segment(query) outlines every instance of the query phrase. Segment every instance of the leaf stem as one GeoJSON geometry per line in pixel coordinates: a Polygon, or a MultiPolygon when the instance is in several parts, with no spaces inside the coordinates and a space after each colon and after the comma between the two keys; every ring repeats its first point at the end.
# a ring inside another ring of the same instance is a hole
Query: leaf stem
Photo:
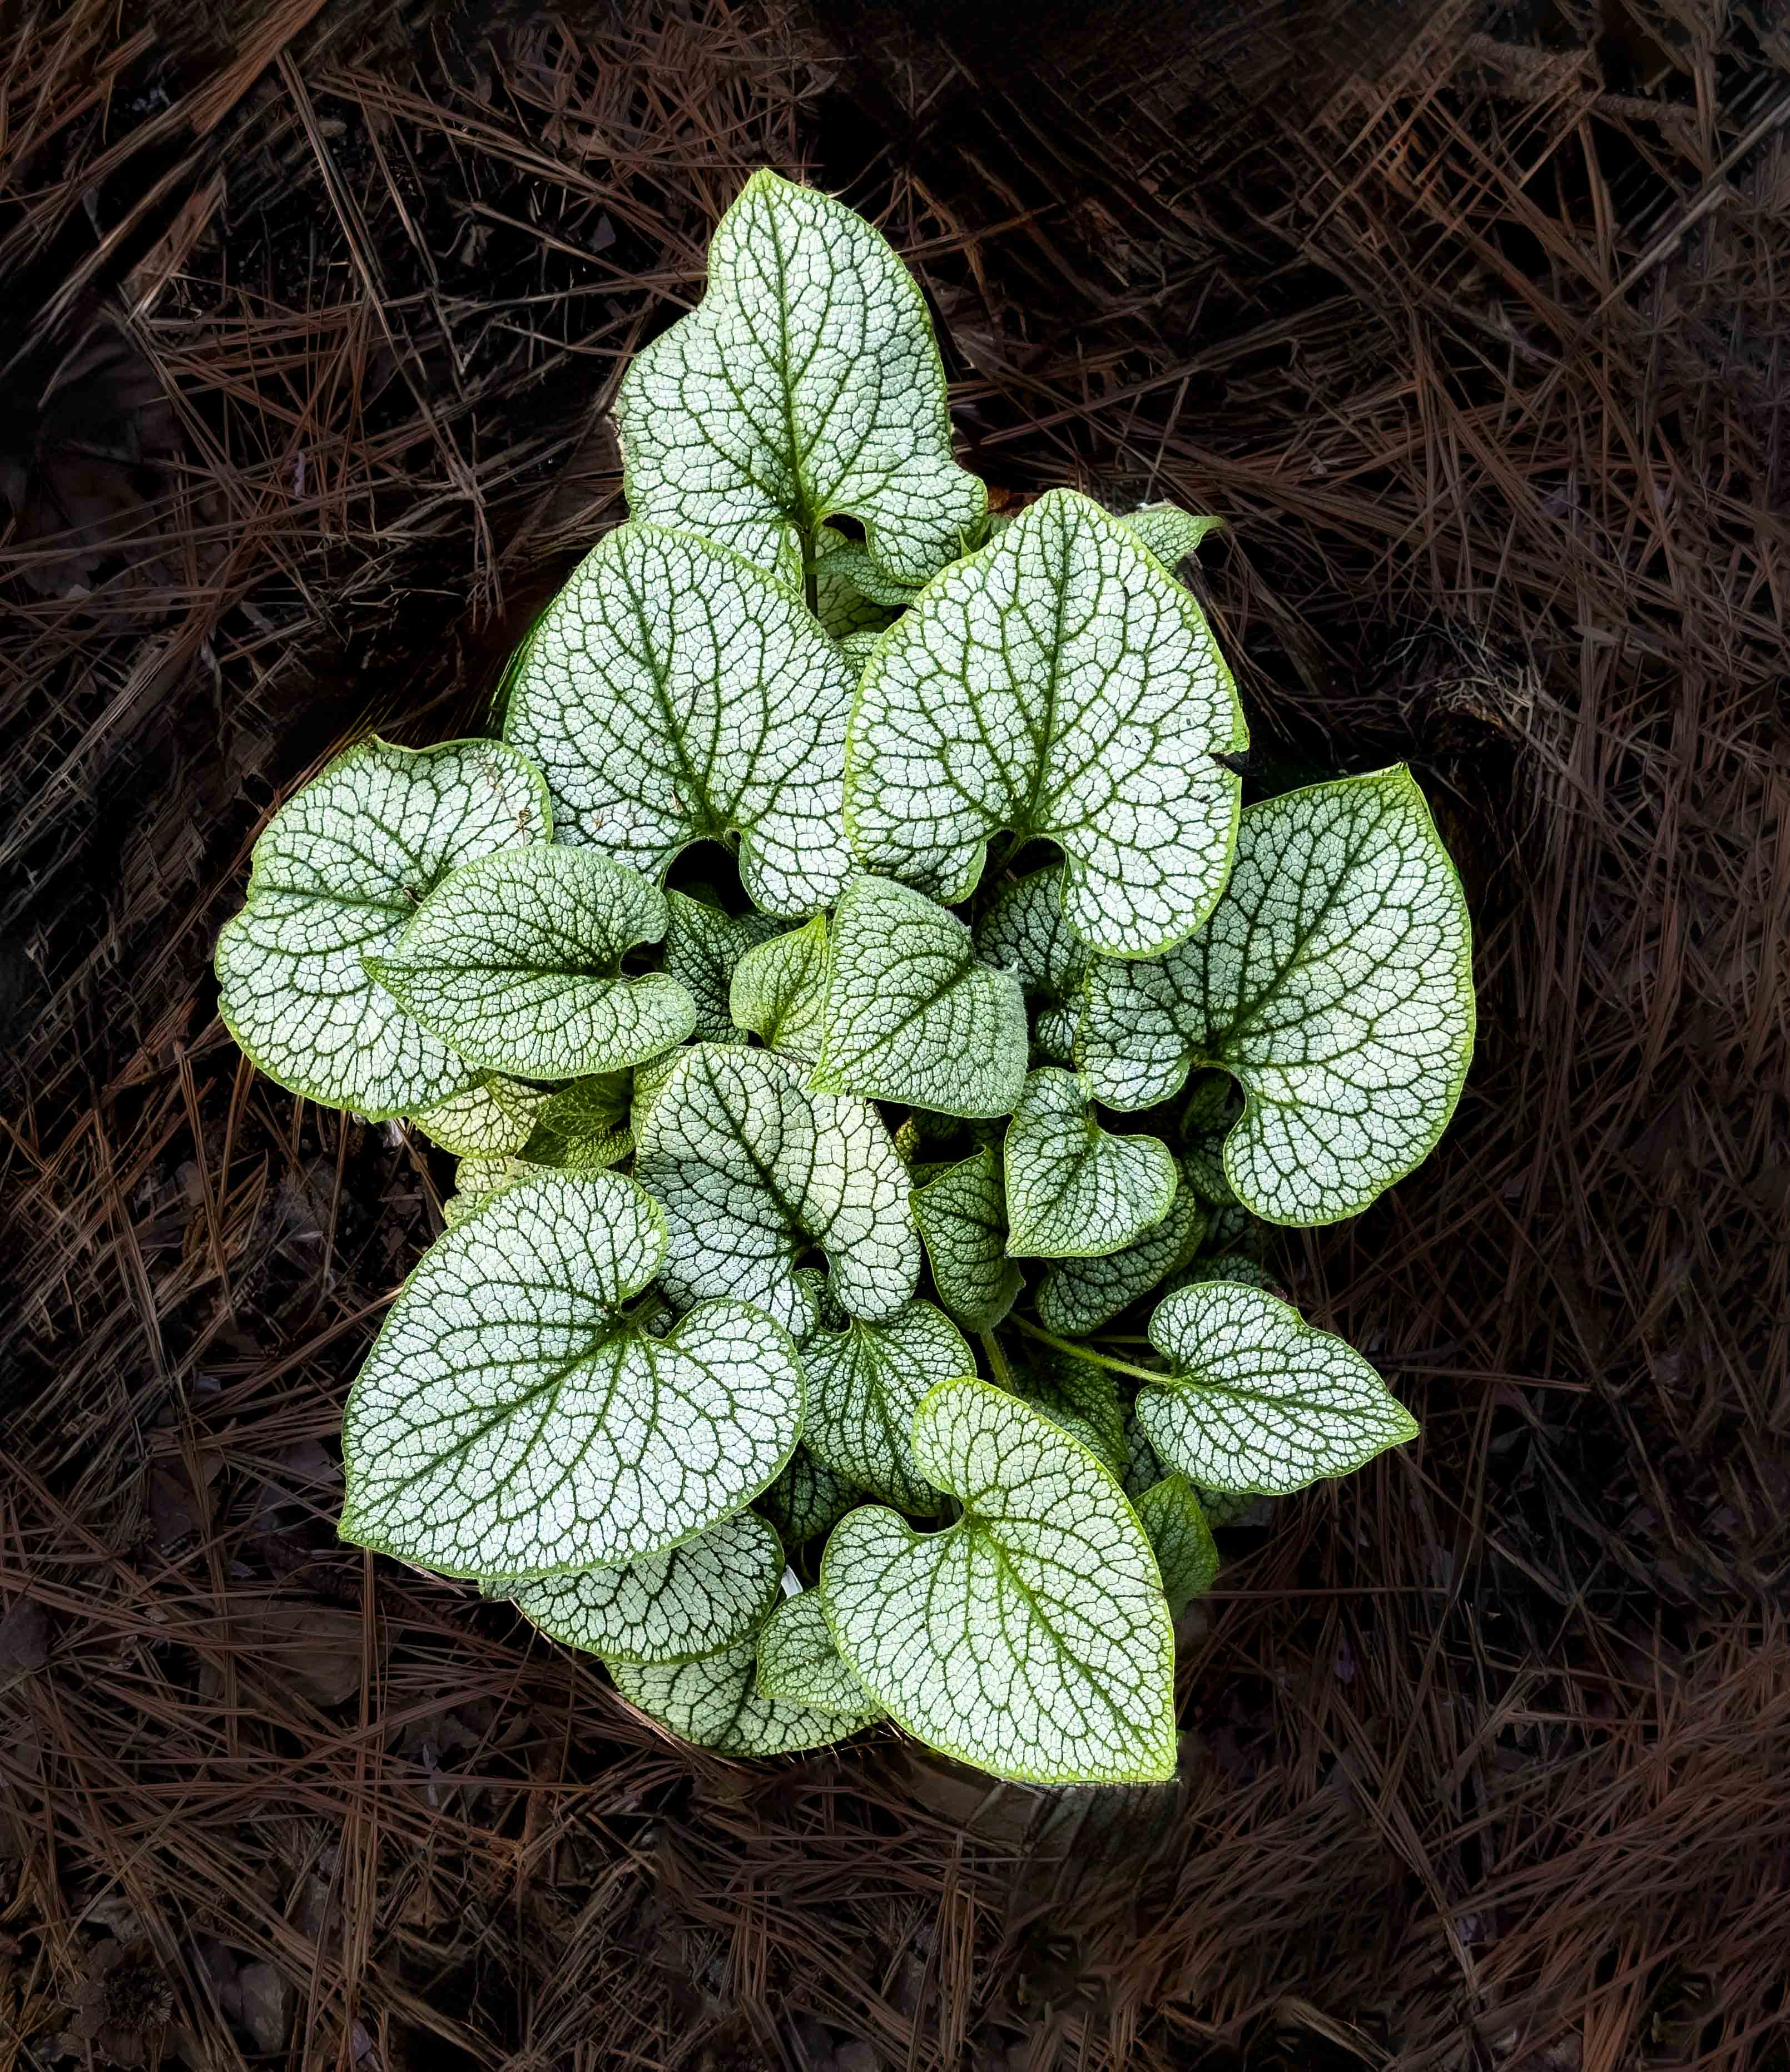
{"type": "Polygon", "coordinates": [[[1003,1350],[992,1331],[986,1331],[979,1334],[979,1340],[996,1383],[1003,1388],[1011,1391],[1013,1381],[1011,1371],[1003,1350]]]}
{"type": "Polygon", "coordinates": [[[1173,1380],[1173,1375],[1163,1370],[1147,1368],[1092,1350],[1087,1345],[1057,1337],[1015,1315],[1006,1319],[1023,1334],[1065,1353],[1140,1381],[1160,1383],[1173,1380]]]}

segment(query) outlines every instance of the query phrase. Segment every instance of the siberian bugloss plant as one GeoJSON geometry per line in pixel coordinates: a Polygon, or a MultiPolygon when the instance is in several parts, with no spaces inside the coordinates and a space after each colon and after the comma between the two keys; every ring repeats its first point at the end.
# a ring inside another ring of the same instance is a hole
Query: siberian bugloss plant
{"type": "Polygon", "coordinates": [[[1017,1779],[1131,1782],[1174,1770],[1174,1618],[1216,1570],[1212,1529],[1250,1501],[1352,1470],[1417,1429],[1368,1362],[1271,1293],[1253,1234],[1352,1216],[1427,1154],[1453,1111],[1473,1040],[1469,923],[1456,875],[1405,769],[1344,778],[1243,808],[1232,763],[1247,737],[1229,669],[1175,566],[1212,522],[1161,505],[1119,515],[1060,488],[1002,524],[953,455],[943,374],[920,293],[881,236],[837,201],[759,172],[718,228],[705,300],[636,358],[618,402],[630,521],[599,542],[535,628],[506,676],[500,735],[410,751],[371,738],[344,754],[271,820],[217,957],[225,1020],[252,1060],[294,1092],[373,1118],[405,1117],[460,1161],[449,1224],[399,1293],[348,1404],[343,1536],[509,1597],[549,1635],[601,1656],[631,1701],[688,1740],[754,1755],[821,1745],[885,1716],[936,1749],[1017,1779]]]}

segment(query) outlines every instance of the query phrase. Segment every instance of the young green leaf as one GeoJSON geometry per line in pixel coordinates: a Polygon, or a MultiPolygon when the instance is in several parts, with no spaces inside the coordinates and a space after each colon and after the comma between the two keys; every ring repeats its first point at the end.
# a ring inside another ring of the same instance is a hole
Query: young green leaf
{"type": "Polygon", "coordinates": [[[844,582],[864,598],[887,610],[899,612],[912,602],[920,586],[896,580],[880,571],[862,542],[837,536],[821,540],[816,573],[822,578],[844,582]]]}
{"type": "Polygon", "coordinates": [[[920,894],[886,878],[858,877],[846,886],[829,931],[828,980],[821,1053],[813,1083],[818,1089],[899,1102],[948,1116],[987,1118],[1010,1112],[1026,1077],[1027,1035],[1023,995],[1015,978],[980,963],[964,924],[920,894]]]}
{"type": "Polygon", "coordinates": [[[809,1390],[803,1443],[822,1464],[906,1512],[927,1515],[940,1509],[940,1494],[919,1474],[910,1443],[913,1415],[928,1391],[939,1382],[975,1372],[975,1359],[959,1333],[945,1316],[928,1302],[916,1301],[878,1323],[850,1321],[842,1332],[821,1328],[803,1342],[802,1356],[809,1390]]]}
{"type": "Polygon", "coordinates": [[[757,1693],[761,1698],[801,1705],[823,1714],[860,1720],[882,1710],[857,1679],[836,1648],[818,1591],[805,1590],[782,1600],[758,1635],[757,1693]]]}
{"type": "Polygon", "coordinates": [[[977,1332],[991,1330],[1005,1317],[1023,1285],[1020,1269],[1006,1256],[1006,1227],[1004,1195],[994,1151],[986,1146],[913,1190],[912,1213],[924,1239],[936,1288],[944,1305],[964,1330],[977,1332]]]}
{"type": "Polygon", "coordinates": [[[1188,1603],[1208,1591],[1219,1570],[1220,1557],[1197,1494],[1185,1476],[1176,1473],[1155,1483],[1136,1498],[1135,1509],[1155,1553],[1171,1615],[1178,1618],[1188,1603]]]}
{"type": "Polygon", "coordinates": [[[778,934],[778,923],[761,914],[733,916],[703,901],[674,890],[666,893],[669,919],[665,948],[665,970],[689,993],[697,1010],[693,1036],[703,1042],[736,1042],[743,1039],[729,1013],[732,977],[741,960],[753,947],[778,934]]]}
{"type": "Polygon", "coordinates": [[[1243,1083],[1246,1108],[1224,1143],[1224,1170],[1240,1202],[1260,1218],[1288,1225],[1325,1224],[1358,1213],[1429,1153],[1451,1116],[1471,1052],[1475,1019],[1470,923],[1459,880],[1409,772],[1403,766],[1281,796],[1245,813],[1236,867],[1224,895],[1203,933],[1154,965],[1097,964],[1091,977],[1079,1059],[1096,1097],[1115,1108],[1138,1109],[1174,1095],[1194,1063],[1221,1066],[1243,1083]]]}
{"type": "Polygon", "coordinates": [[[1218,517],[1195,516],[1165,501],[1145,504],[1128,513],[1120,514],[1121,522],[1131,530],[1155,558],[1171,571],[1183,560],[1195,556],[1204,539],[1214,531],[1225,528],[1226,520],[1218,517]]]}
{"type": "Polygon", "coordinates": [[[799,1336],[810,1326],[812,1308],[792,1271],[804,1250],[817,1245],[828,1256],[834,1292],[849,1314],[871,1320],[891,1315],[913,1296],[920,1262],[919,1236],[908,1210],[909,1180],[883,1121],[867,1102],[809,1093],[787,1059],[763,1050],[698,1044],[680,1053],[665,1084],[636,1127],[640,1148],[636,1176],[664,1207],[669,1240],[661,1276],[667,1292],[681,1304],[727,1293],[756,1304],[799,1336]]]}
{"type": "Polygon", "coordinates": [[[1017,976],[1028,999],[1063,1004],[1080,995],[1093,956],[1072,927],[1064,911],[1064,877],[1061,866],[1052,865],[1005,886],[974,927],[976,952],[985,963],[1017,976]]]}
{"type": "Polygon", "coordinates": [[[810,1063],[819,1053],[826,989],[827,925],[824,917],[817,917],[802,928],[772,937],[743,956],[735,974],[730,998],[730,1013],[737,1029],[755,1034],[767,1047],[810,1063]]]}
{"type": "Polygon", "coordinates": [[[879,643],[859,687],[846,759],[846,813],[853,845],[865,868],[908,882],[946,905],[966,898],[981,878],[989,838],[998,829],[1054,840],[1066,853],[1065,914],[1077,934],[1093,948],[1123,957],[1156,956],[1195,929],[1213,906],[1228,870],[1238,812],[1239,779],[1214,756],[1241,749],[1248,739],[1232,678],[1197,604],[1121,523],[1072,491],[1054,489],[1027,508],[987,548],[944,572],[879,643]]]}
{"type": "Polygon", "coordinates": [[[795,1549],[830,1531],[837,1521],[855,1506],[864,1494],[857,1486],[821,1465],[804,1445],[799,1445],[783,1473],[758,1500],[758,1508],[772,1522],[786,1546],[795,1549]]]}
{"type": "Polygon", "coordinates": [[[862,628],[839,634],[836,636],[842,652],[855,678],[866,664],[880,637],[882,630],[879,627],[874,629],[862,628]]]}
{"type": "Polygon", "coordinates": [[[767,1520],[749,1509],[735,1514],[671,1551],[616,1567],[555,1574],[534,1579],[487,1579],[483,1586],[487,1596],[510,1596],[527,1618],[550,1638],[613,1663],[673,1663],[718,1652],[756,1634],[779,1599],[785,1559],[776,1532],[767,1520]]]}
{"type": "Polygon", "coordinates": [[[489,1157],[520,1152],[529,1139],[537,1115],[548,1097],[545,1092],[493,1073],[465,1091],[409,1117],[409,1121],[442,1149],[459,1157],[489,1157]]]}
{"type": "Polygon", "coordinates": [[[502,1190],[430,1248],[399,1294],[352,1392],[344,1421],[343,1537],[455,1575],[516,1577],[632,1561],[672,1548],[743,1506],[776,1477],[794,1447],[802,1413],[802,1371],[790,1337],[768,1318],[737,1299],[702,1304],[662,1340],[647,1335],[621,1307],[652,1279],[665,1245],[664,1218],[645,1190],[618,1175],[540,1172],[502,1190]]]}
{"type": "Polygon", "coordinates": [[[464,1155],[456,1161],[454,1191],[442,1203],[446,1227],[455,1228],[496,1195],[531,1174],[531,1166],[513,1153],[464,1155]]]}
{"type": "Polygon", "coordinates": [[[1152,1448],[1163,1462],[1200,1486],[1237,1493],[1285,1494],[1356,1470],[1382,1451],[1417,1437],[1418,1425],[1368,1361],[1340,1339],[1306,1324],[1294,1309],[1261,1290],[1229,1283],[1213,1283],[1178,1290],[1158,1305],[1150,1326],[1150,1341],[1171,1363],[1174,1375],[1140,1389],[1136,1413],[1152,1448]]]}
{"type": "Polygon", "coordinates": [[[372,982],[362,958],[388,952],[417,908],[452,869],[495,852],[551,838],[551,811],[541,775],[516,750],[485,741],[461,741],[412,752],[371,737],[348,750],[276,813],[254,845],[247,905],[221,931],[216,956],[221,1018],[245,1054],[278,1083],[317,1101],[377,1118],[416,1113],[467,1089],[483,1076],[372,982]]]}
{"type": "Polygon", "coordinates": [[[843,514],[862,523],[875,566],[898,582],[919,583],[981,536],[987,502],[982,483],[954,464],[944,378],[920,290],[881,236],[842,203],[760,170],[722,217],[710,245],[707,290],[700,306],[637,355],[620,385],[616,407],[628,508],[636,517],[706,533],[797,587],[815,560],[823,520],[843,514]]]}
{"type": "Polygon", "coordinates": [[[410,1013],[473,1066],[549,1081],[619,1070],[683,1042],[695,1026],[695,1005],[682,985],[662,972],[624,979],[617,972],[623,952],[665,932],[665,897],[639,873],[592,851],[541,845],[495,854],[452,872],[413,916],[388,952],[364,960],[370,974],[410,1013]]]}
{"type": "Polygon", "coordinates": [[[1257,1261],[1240,1252],[1220,1252],[1195,1258],[1172,1277],[1169,1292],[1184,1287],[1216,1282],[1228,1282],[1260,1289],[1284,1298],[1284,1291],[1278,1278],[1257,1261]]]}
{"type": "Polygon", "coordinates": [[[1215,1070],[1196,1075],[1181,1118],[1181,1156],[1183,1173],[1201,1199],[1217,1208],[1236,1206],[1237,1198],[1224,1167],[1224,1141],[1242,1114],[1244,1102],[1241,1089],[1227,1072],[1215,1070]]]}
{"type": "Polygon", "coordinates": [[[560,839],[599,849],[656,878],[692,841],[738,838],[741,883],[754,905],[769,914],[796,919],[833,905],[851,867],[842,828],[841,753],[853,696],[854,675],[839,651],[792,592],[714,541],[632,524],[613,531],[587,556],[535,628],[510,690],[505,738],[541,763],[552,794],[560,839]]]}
{"type": "Polygon", "coordinates": [[[835,1529],[823,1556],[821,1589],[834,1639],[850,1669],[901,1725],[935,1749],[1006,1777],[1039,1782],[1138,1782],[1174,1774],[1173,1638],[1154,1555],[1120,1486],[1093,1455],[1034,1408],[984,1382],[964,1378],[936,1388],[916,1413],[912,1440],[921,1473],[962,1503],[963,1515],[944,1531],[916,1535],[895,1512],[873,1507],[852,1512],[835,1529]]]}
{"type": "Polygon", "coordinates": [[[817,1711],[756,1695],[758,1660],[756,1641],[749,1639],[723,1651],[676,1665],[633,1665],[619,1661],[608,1665],[620,1695],[679,1739],[730,1756],[763,1758],[825,1746],[871,1723],[876,1715],[874,1705],[856,1716],[817,1711]]]}
{"type": "Polygon", "coordinates": [[[1062,1352],[1038,1349],[1043,1355],[1027,1374],[1019,1390],[1024,1399],[1089,1449],[1121,1483],[1127,1466],[1125,1412],[1110,1370],[1062,1352]]]}
{"type": "Polygon", "coordinates": [[[529,1163],[574,1171],[596,1171],[615,1164],[632,1153],[635,1143],[628,1123],[632,1080],[629,1074],[618,1071],[580,1079],[555,1092],[543,1104],[521,1156],[529,1163]]]}
{"type": "Polygon", "coordinates": [[[1006,1134],[1003,1155],[1010,1231],[1007,1249],[1014,1257],[1089,1258],[1119,1252],[1168,1215],[1179,1180],[1168,1146],[1152,1137],[1112,1135],[1100,1127],[1076,1074],[1047,1067],[1031,1074],[1006,1134]]]}
{"type": "Polygon", "coordinates": [[[1039,1323],[1053,1334],[1068,1338],[1083,1337],[1097,1330],[1187,1263],[1201,1244],[1208,1221],[1206,1211],[1183,1178],[1162,1220],[1119,1252],[1100,1256],[1067,1260],[1048,1268],[1037,1289],[1036,1306],[1039,1323]]]}

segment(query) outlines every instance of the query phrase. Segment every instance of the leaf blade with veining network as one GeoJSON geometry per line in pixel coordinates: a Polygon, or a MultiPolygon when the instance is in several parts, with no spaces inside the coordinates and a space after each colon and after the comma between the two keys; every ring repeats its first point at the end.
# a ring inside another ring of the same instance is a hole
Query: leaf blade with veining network
{"type": "Polygon", "coordinates": [[[809,1388],[803,1443],[825,1466],[906,1512],[928,1515],[940,1508],[940,1494],[920,1475],[910,1439],[913,1415],[931,1388],[942,1381],[976,1371],[973,1356],[958,1331],[937,1308],[917,1300],[878,1323],[850,1320],[843,1331],[820,1328],[803,1343],[803,1361],[809,1388]]]}
{"type": "Polygon", "coordinates": [[[1153,1137],[1113,1135],[1098,1125],[1077,1075],[1057,1067],[1043,1067],[1030,1075],[1004,1139],[1003,1161],[1010,1231],[1007,1249],[1013,1257],[1090,1258],[1121,1251],[1169,1215],[1179,1182],[1173,1157],[1167,1146],[1153,1137]]]}
{"type": "Polygon", "coordinates": [[[1021,1271],[1007,1256],[1005,1202],[996,1153],[986,1146],[913,1190],[912,1212],[922,1233],[940,1301],[963,1329],[977,1332],[991,1330],[1006,1315],[1023,1285],[1021,1271]]]}
{"type": "Polygon", "coordinates": [[[853,1675],[836,1647],[818,1592],[810,1589],[782,1599],[758,1634],[756,1690],[761,1698],[799,1704],[826,1715],[859,1720],[881,1709],[853,1675]]]}
{"type": "Polygon", "coordinates": [[[632,1665],[619,1661],[607,1666],[621,1695],[682,1741],[735,1757],[770,1757],[829,1745],[873,1721],[874,1709],[854,1717],[759,1698],[755,1690],[758,1663],[756,1640],[747,1640],[727,1650],[685,1663],[669,1665],[632,1665]]]}

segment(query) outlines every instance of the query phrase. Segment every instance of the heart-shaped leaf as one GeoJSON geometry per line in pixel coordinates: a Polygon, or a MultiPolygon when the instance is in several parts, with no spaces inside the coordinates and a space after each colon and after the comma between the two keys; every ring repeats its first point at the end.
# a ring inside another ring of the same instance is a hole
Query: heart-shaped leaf
{"type": "Polygon", "coordinates": [[[413,914],[451,870],[494,852],[545,841],[552,835],[551,811],[540,774],[515,750],[487,741],[460,741],[413,752],[372,738],[350,749],[281,808],[254,845],[247,906],[222,931],[216,954],[221,1017],[242,1050],[269,1076],[292,1092],[374,1118],[416,1113],[466,1090],[482,1076],[372,980],[362,958],[388,952],[413,914]]]}
{"type": "Polygon", "coordinates": [[[800,929],[773,937],[743,956],[734,976],[729,1009],[737,1028],[755,1033],[767,1047],[810,1063],[819,1053],[826,991],[827,928],[825,919],[819,916],[800,929]]]}
{"type": "Polygon", "coordinates": [[[1097,964],[1091,976],[1079,1059],[1097,1099],[1132,1110],[1173,1096],[1194,1064],[1221,1066],[1243,1083],[1247,1105],[1224,1143],[1224,1168],[1239,1200],[1257,1215],[1278,1223],[1317,1226],[1357,1214],[1429,1153],[1452,1115],[1471,1052],[1475,1021],[1470,921],[1459,879],[1410,774],[1402,766],[1280,796],[1244,814],[1235,871],[1208,926],[1195,938],[1154,965],[1097,964]]]}
{"type": "Polygon", "coordinates": [[[702,900],[673,890],[666,894],[669,923],[665,935],[665,970],[689,992],[697,1008],[694,1037],[704,1042],[736,1042],[743,1039],[730,1014],[730,989],[735,972],[742,958],[754,947],[778,933],[778,923],[756,912],[735,917],[702,900]]]}
{"type": "Polygon", "coordinates": [[[1172,570],[1183,560],[1195,556],[1203,541],[1212,532],[1224,528],[1227,521],[1219,517],[1195,516],[1167,502],[1149,503],[1120,516],[1121,521],[1164,566],[1172,570]]]}
{"type": "Polygon", "coordinates": [[[862,1721],[867,1715],[879,1715],[881,1709],[856,1679],[837,1650],[817,1590],[806,1590],[782,1600],[758,1635],[757,1692],[760,1697],[802,1705],[821,1713],[862,1721]]]}
{"type": "Polygon", "coordinates": [[[582,1078],[557,1091],[541,1106],[521,1156],[529,1163],[574,1171],[596,1171],[612,1166],[631,1154],[635,1146],[628,1121],[632,1078],[624,1071],[582,1078]]]}
{"type": "Polygon", "coordinates": [[[1054,489],[1026,509],[990,546],[941,574],[878,644],[859,687],[846,763],[846,814],[854,848],[866,870],[905,880],[948,906],[967,898],[981,877],[989,837],[998,828],[1055,841],[1066,853],[1064,911],[1075,931],[1093,948],[1126,958],[1159,955],[1203,922],[1225,882],[1238,818],[1238,779],[1213,757],[1242,749],[1248,738],[1231,676],[1198,605],[1124,525],[1072,491],[1054,489]]]}
{"type": "Polygon", "coordinates": [[[1135,1509],[1155,1553],[1171,1615],[1178,1618],[1187,1604],[1211,1589],[1221,1560],[1208,1522],[1195,1489],[1184,1475],[1176,1474],[1154,1483],[1135,1499],[1135,1509]]]}
{"type": "Polygon", "coordinates": [[[1146,1136],[1113,1136],[1099,1126],[1076,1074],[1047,1067],[1031,1074],[1006,1134],[1003,1156],[1010,1232],[1007,1251],[1014,1257],[1088,1258],[1117,1252],[1167,1216],[1179,1182],[1173,1155],[1160,1140],[1146,1136]]]}
{"type": "Polygon", "coordinates": [[[891,1315],[914,1295],[920,1260],[919,1237],[908,1207],[909,1179],[885,1127],[867,1101],[809,1093],[787,1060],[763,1050],[697,1044],[682,1051],[648,1112],[636,1118],[640,1153],[636,1175],[663,1205],[669,1240],[660,1278],[672,1300],[683,1304],[726,1293],[756,1304],[800,1337],[812,1326],[812,1303],[792,1272],[800,1256],[813,1245],[826,1253],[837,1299],[850,1314],[871,1320],[891,1315]]]}
{"type": "Polygon", "coordinates": [[[916,1300],[878,1323],[850,1321],[841,1332],[821,1328],[804,1342],[801,1353],[809,1388],[803,1443],[821,1463],[904,1511],[928,1515],[940,1508],[940,1494],[917,1473],[910,1441],[913,1414],[932,1388],[941,1381],[976,1371],[974,1359],[956,1327],[932,1305],[916,1300]]]}
{"type": "Polygon", "coordinates": [[[619,1070],[682,1042],[695,1026],[695,1005],[681,985],[662,972],[624,979],[617,975],[625,951],[664,935],[667,917],[664,895],[637,872],[592,851],[541,845],[495,854],[452,872],[413,916],[388,952],[365,959],[369,972],[409,1012],[470,1063],[492,1071],[551,1081],[619,1070]]]}
{"type": "Polygon", "coordinates": [[[755,1634],[779,1599],[784,1557],[775,1528],[755,1511],[742,1511],[669,1552],[615,1567],[515,1581],[485,1581],[486,1595],[511,1595],[523,1614],[549,1637],[612,1663],[672,1663],[713,1654],[755,1634]]]}
{"type": "Polygon", "coordinates": [[[845,514],[862,523],[875,565],[902,582],[921,582],[981,535],[986,506],[982,483],[955,466],[944,377],[920,290],[881,235],[839,201],[759,171],[717,226],[710,250],[707,290],[701,304],[637,355],[620,385],[616,407],[628,508],[636,517],[705,532],[798,587],[814,565],[824,519],[845,514]]]}
{"type": "Polygon", "coordinates": [[[1150,1342],[1171,1363],[1173,1375],[1140,1388],[1136,1413],[1150,1445],[1163,1463],[1202,1487],[1241,1494],[1284,1494],[1356,1470],[1382,1451],[1417,1437],[1418,1426],[1367,1360],[1342,1340],[1307,1325],[1290,1307],[1257,1289],[1214,1282],[1177,1291],[1158,1305],[1150,1326],[1150,1342]]]}
{"type": "Polygon", "coordinates": [[[458,1157],[498,1157],[520,1151],[529,1139],[537,1115],[549,1097],[545,1092],[493,1073],[459,1095],[410,1116],[409,1120],[437,1145],[458,1157]]]}
{"type": "Polygon", "coordinates": [[[767,914],[797,919],[833,905],[851,867],[842,835],[841,767],[854,676],[839,650],[788,590],[713,541],[631,524],[611,532],[586,557],[534,628],[510,680],[505,738],[541,763],[552,794],[559,840],[595,847],[656,878],[692,841],[738,838],[740,880],[752,903],[767,914]]]}
{"type": "Polygon", "coordinates": [[[975,1333],[991,1330],[1005,1317],[1024,1285],[1019,1268],[1007,1257],[1005,1199],[994,1149],[986,1146],[913,1190],[911,1210],[924,1238],[940,1302],[964,1329],[975,1333]]]}
{"type": "Polygon", "coordinates": [[[737,1299],[702,1304],[661,1340],[632,1322],[621,1306],[652,1280],[665,1248],[665,1220],[645,1190],[621,1176],[539,1171],[504,1190],[431,1246],[398,1296],[352,1392],[345,1418],[344,1538],[451,1574],[516,1577],[631,1561],[670,1549],[739,1508],[776,1478],[794,1448],[802,1413],[803,1376],[792,1341],[772,1319],[737,1299]]]}
{"type": "Polygon", "coordinates": [[[1099,1328],[1185,1264],[1198,1248],[1208,1225],[1207,1212],[1183,1177],[1164,1219],[1121,1251],[1101,1256],[1065,1260],[1047,1271],[1037,1290],[1036,1307],[1039,1323],[1053,1334],[1068,1338],[1084,1337],[1099,1328]]]}
{"type": "Polygon", "coordinates": [[[858,877],[846,886],[829,931],[828,980],[821,1050],[813,1084],[829,1092],[854,1092],[957,1116],[988,1117],[1010,1112],[1024,1080],[1028,1049],[1024,999],[1016,979],[981,964],[964,924],[919,893],[886,878],[858,877]]]}
{"type": "Polygon", "coordinates": [[[1175,1765],[1172,1632],[1150,1547],[1118,1484],[1093,1454],[1034,1408],[984,1382],[963,1378],[935,1388],[916,1413],[912,1441],[920,1472],[961,1502],[963,1515],[944,1531],[916,1535],[895,1512],[874,1507],[853,1511],[835,1527],[822,1560],[821,1592],[835,1642],[854,1673],[902,1726],[936,1749],[1006,1777],[1039,1782],[1137,1782],[1169,1778],[1175,1765]]]}
{"type": "Polygon", "coordinates": [[[730,1756],[763,1758],[825,1746],[870,1724],[876,1716],[873,1708],[856,1718],[759,1697],[756,1689],[758,1658],[755,1640],[747,1640],[725,1651],[686,1663],[670,1665],[632,1665],[619,1661],[609,1666],[617,1688],[626,1699],[681,1740],[730,1756]]]}
{"type": "Polygon", "coordinates": [[[857,1504],[865,1492],[819,1462],[804,1445],[799,1445],[783,1473],[758,1500],[758,1508],[774,1524],[784,1545],[793,1549],[829,1532],[836,1523],[857,1504]]]}

